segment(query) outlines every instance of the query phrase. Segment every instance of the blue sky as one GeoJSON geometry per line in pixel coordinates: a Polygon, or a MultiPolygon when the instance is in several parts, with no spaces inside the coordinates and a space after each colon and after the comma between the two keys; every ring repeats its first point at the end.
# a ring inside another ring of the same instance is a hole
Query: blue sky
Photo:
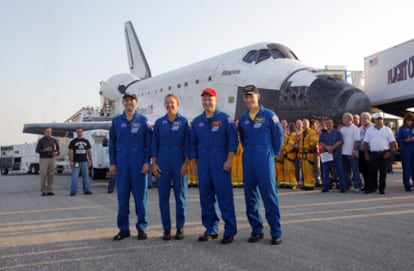
{"type": "Polygon", "coordinates": [[[1,92],[0,121],[3,126],[0,136],[0,145],[28,143],[37,141],[36,135],[26,135],[21,132],[24,123],[63,121],[82,107],[99,105],[99,81],[107,79],[114,74],[128,72],[128,68],[122,24],[129,20],[133,23],[147,57],[153,76],[201,60],[238,48],[261,41],[270,41],[284,44],[291,48],[304,63],[321,69],[326,65],[346,65],[349,70],[362,70],[364,57],[414,38],[413,1],[405,0],[350,0],[346,1],[300,0],[258,0],[254,1],[234,0],[221,1],[215,0],[178,0],[172,1],[112,0],[0,0],[0,80],[1,92]]]}

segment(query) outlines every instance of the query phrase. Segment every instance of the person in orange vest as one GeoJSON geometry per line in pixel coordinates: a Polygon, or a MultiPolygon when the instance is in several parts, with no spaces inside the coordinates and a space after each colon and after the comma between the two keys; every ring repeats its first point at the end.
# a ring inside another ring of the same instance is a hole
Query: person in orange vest
{"type": "Polygon", "coordinates": [[[284,167],[285,172],[284,174],[285,178],[284,187],[293,189],[293,190],[297,188],[297,181],[295,171],[295,163],[297,156],[297,147],[296,149],[297,135],[295,129],[295,125],[292,121],[292,123],[289,123],[289,134],[284,144],[284,154],[285,158],[284,167]]]}
{"type": "MultiPolygon", "coordinates": [[[[285,158],[284,157],[284,145],[282,145],[280,154],[276,156],[275,157],[276,180],[276,182],[277,186],[281,188],[285,188],[285,179],[284,162],[285,158]]],[[[282,128],[284,132],[284,142],[286,142],[288,137],[287,132],[287,123],[286,119],[281,121],[282,128]]]]}
{"type": "Polygon", "coordinates": [[[232,186],[235,187],[242,188],[243,186],[243,175],[242,162],[242,158],[243,148],[241,143],[239,142],[238,146],[237,151],[234,156],[233,160],[233,164],[231,173],[232,177],[232,186]]]}
{"type": "Polygon", "coordinates": [[[303,119],[303,127],[304,129],[300,138],[299,143],[299,153],[302,163],[302,169],[304,181],[303,190],[313,190],[315,185],[314,165],[317,152],[318,138],[316,131],[310,128],[310,121],[307,119],[303,119]]]}
{"type": "Polygon", "coordinates": [[[188,187],[197,187],[198,185],[198,178],[197,174],[194,173],[194,165],[195,161],[194,160],[190,160],[190,162],[188,164],[188,187]]]}

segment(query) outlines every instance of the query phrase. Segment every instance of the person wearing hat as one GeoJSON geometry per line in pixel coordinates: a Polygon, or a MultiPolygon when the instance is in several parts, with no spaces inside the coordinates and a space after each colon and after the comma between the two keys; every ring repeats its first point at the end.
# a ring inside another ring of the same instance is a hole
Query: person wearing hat
{"type": "Polygon", "coordinates": [[[240,138],[244,148],[243,159],[244,185],[244,189],[246,208],[246,214],[252,229],[251,235],[247,242],[256,242],[264,238],[263,231],[263,223],[260,205],[260,197],[262,198],[265,209],[267,221],[270,227],[271,240],[271,244],[277,245],[283,242],[281,238],[282,234],[277,189],[275,181],[275,175],[274,156],[279,155],[283,141],[284,132],[277,115],[272,111],[259,104],[260,94],[258,89],[253,85],[249,85],[243,88],[243,98],[248,110],[240,117],[238,127],[240,138]]]}
{"type": "Polygon", "coordinates": [[[174,191],[176,207],[176,231],[175,240],[182,240],[184,237],[184,227],[186,215],[186,204],[188,181],[185,175],[187,174],[189,159],[189,127],[188,120],[178,112],[179,100],[175,94],[169,94],[164,98],[164,103],[167,113],[162,117],[156,120],[154,125],[151,152],[152,171],[157,181],[159,205],[164,233],[162,239],[166,241],[171,240],[171,229],[170,206],[169,202],[171,185],[174,191]]]}
{"type": "Polygon", "coordinates": [[[237,228],[231,180],[231,171],[234,155],[237,151],[238,142],[237,135],[237,129],[233,119],[227,114],[217,109],[217,95],[215,90],[211,88],[205,88],[201,94],[204,112],[192,120],[191,131],[191,145],[190,149],[191,155],[191,159],[197,159],[197,167],[199,180],[198,184],[199,188],[202,224],[206,229],[203,235],[199,237],[198,241],[206,241],[219,238],[219,219],[216,213],[216,198],[225,224],[224,227],[224,233],[221,243],[226,244],[232,243],[237,232],[237,228]]]}
{"type": "Polygon", "coordinates": [[[387,127],[383,124],[383,112],[378,112],[373,114],[374,126],[369,127],[366,132],[364,139],[364,156],[369,164],[369,176],[367,185],[365,187],[365,193],[371,193],[376,191],[377,187],[379,188],[379,194],[385,194],[386,180],[387,168],[388,164],[387,163],[395,149],[396,142],[391,129],[387,127]],[[378,171],[380,172],[379,179],[378,178],[378,171]]]}
{"type": "Polygon", "coordinates": [[[137,220],[136,227],[138,231],[138,240],[148,239],[145,231],[147,227],[147,195],[148,191],[147,180],[147,174],[150,169],[150,151],[152,132],[151,126],[146,117],[138,113],[136,110],[138,104],[136,95],[132,93],[125,93],[122,100],[124,110],[123,114],[113,118],[110,130],[109,141],[110,175],[116,176],[118,205],[117,225],[119,229],[119,233],[114,236],[114,240],[121,240],[130,236],[129,221],[129,204],[131,191],[134,197],[137,220]]]}
{"type": "Polygon", "coordinates": [[[403,121],[403,125],[399,129],[397,134],[397,138],[400,148],[401,157],[403,173],[403,183],[404,187],[407,192],[412,191],[410,181],[410,175],[413,182],[414,182],[414,114],[410,112],[405,115],[403,121]]]}

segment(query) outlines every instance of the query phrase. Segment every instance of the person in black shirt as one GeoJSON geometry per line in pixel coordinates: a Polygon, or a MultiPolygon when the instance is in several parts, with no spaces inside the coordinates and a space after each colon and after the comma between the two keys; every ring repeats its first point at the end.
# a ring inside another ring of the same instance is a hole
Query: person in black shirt
{"type": "Polygon", "coordinates": [[[39,165],[40,169],[41,187],[41,195],[44,196],[48,195],[51,196],[55,195],[53,192],[53,186],[55,170],[55,163],[56,157],[60,152],[59,145],[56,139],[52,138],[52,129],[47,127],[44,131],[45,136],[40,139],[36,147],[36,151],[40,156],[39,165]]]}
{"type": "Polygon", "coordinates": [[[90,190],[90,184],[88,174],[88,168],[92,166],[92,153],[91,146],[89,141],[83,137],[83,128],[77,128],[76,132],[78,136],[70,142],[69,147],[69,155],[70,165],[72,169],[71,187],[70,196],[75,196],[77,192],[77,185],[78,181],[79,173],[81,173],[83,182],[83,190],[84,194],[89,195],[93,193],[90,190]]]}

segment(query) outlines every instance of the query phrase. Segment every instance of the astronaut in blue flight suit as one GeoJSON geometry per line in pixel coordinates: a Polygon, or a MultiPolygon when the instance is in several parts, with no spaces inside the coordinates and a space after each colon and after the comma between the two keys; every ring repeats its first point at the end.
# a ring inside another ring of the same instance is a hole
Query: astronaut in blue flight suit
{"type": "Polygon", "coordinates": [[[138,231],[138,240],[143,240],[147,238],[146,230],[147,226],[147,219],[146,215],[147,209],[147,195],[148,191],[146,175],[149,171],[150,152],[152,132],[151,126],[146,117],[136,112],[137,102],[137,98],[135,94],[131,93],[125,93],[123,99],[124,113],[114,118],[110,130],[109,144],[110,172],[111,176],[116,176],[118,205],[117,225],[120,230],[118,234],[114,236],[114,240],[121,240],[130,236],[129,223],[129,202],[131,190],[134,197],[137,220],[136,227],[138,231]]]}
{"type": "Polygon", "coordinates": [[[410,176],[414,184],[414,117],[413,113],[410,112],[405,115],[403,120],[403,124],[398,130],[397,136],[397,140],[400,146],[400,151],[402,164],[403,174],[403,183],[404,187],[407,192],[412,191],[410,180],[410,176]]]}
{"type": "Polygon", "coordinates": [[[265,208],[266,218],[270,227],[271,240],[271,244],[276,245],[282,243],[281,234],[280,215],[275,175],[274,156],[279,154],[283,141],[284,131],[276,114],[272,111],[264,107],[259,104],[260,94],[258,89],[254,85],[249,85],[243,88],[243,98],[248,110],[248,111],[241,116],[238,123],[238,128],[241,142],[244,148],[243,157],[244,190],[246,207],[246,212],[248,220],[252,228],[251,236],[247,241],[252,243],[263,239],[263,222],[260,207],[260,195],[265,208]]]}
{"type": "Polygon", "coordinates": [[[216,198],[225,224],[224,227],[224,233],[221,243],[226,244],[233,242],[237,229],[231,179],[231,170],[234,154],[237,150],[238,143],[236,126],[232,118],[227,114],[216,109],[217,99],[217,95],[215,90],[211,88],[207,88],[202,91],[202,101],[204,112],[193,120],[191,126],[191,145],[190,150],[192,159],[198,159],[198,169],[200,201],[202,216],[202,223],[206,230],[203,235],[199,237],[198,241],[206,241],[219,238],[218,230],[219,219],[216,213],[216,198]]]}
{"type": "Polygon", "coordinates": [[[157,183],[159,199],[159,205],[164,233],[162,239],[166,241],[171,239],[171,226],[169,196],[170,196],[171,182],[173,187],[176,205],[176,232],[175,239],[180,240],[184,238],[183,232],[186,215],[187,179],[185,176],[187,173],[190,153],[189,152],[189,127],[187,119],[178,113],[179,100],[177,96],[173,94],[168,94],[164,100],[164,104],[167,111],[167,114],[157,120],[154,125],[151,152],[152,172],[157,179],[157,183]]]}

